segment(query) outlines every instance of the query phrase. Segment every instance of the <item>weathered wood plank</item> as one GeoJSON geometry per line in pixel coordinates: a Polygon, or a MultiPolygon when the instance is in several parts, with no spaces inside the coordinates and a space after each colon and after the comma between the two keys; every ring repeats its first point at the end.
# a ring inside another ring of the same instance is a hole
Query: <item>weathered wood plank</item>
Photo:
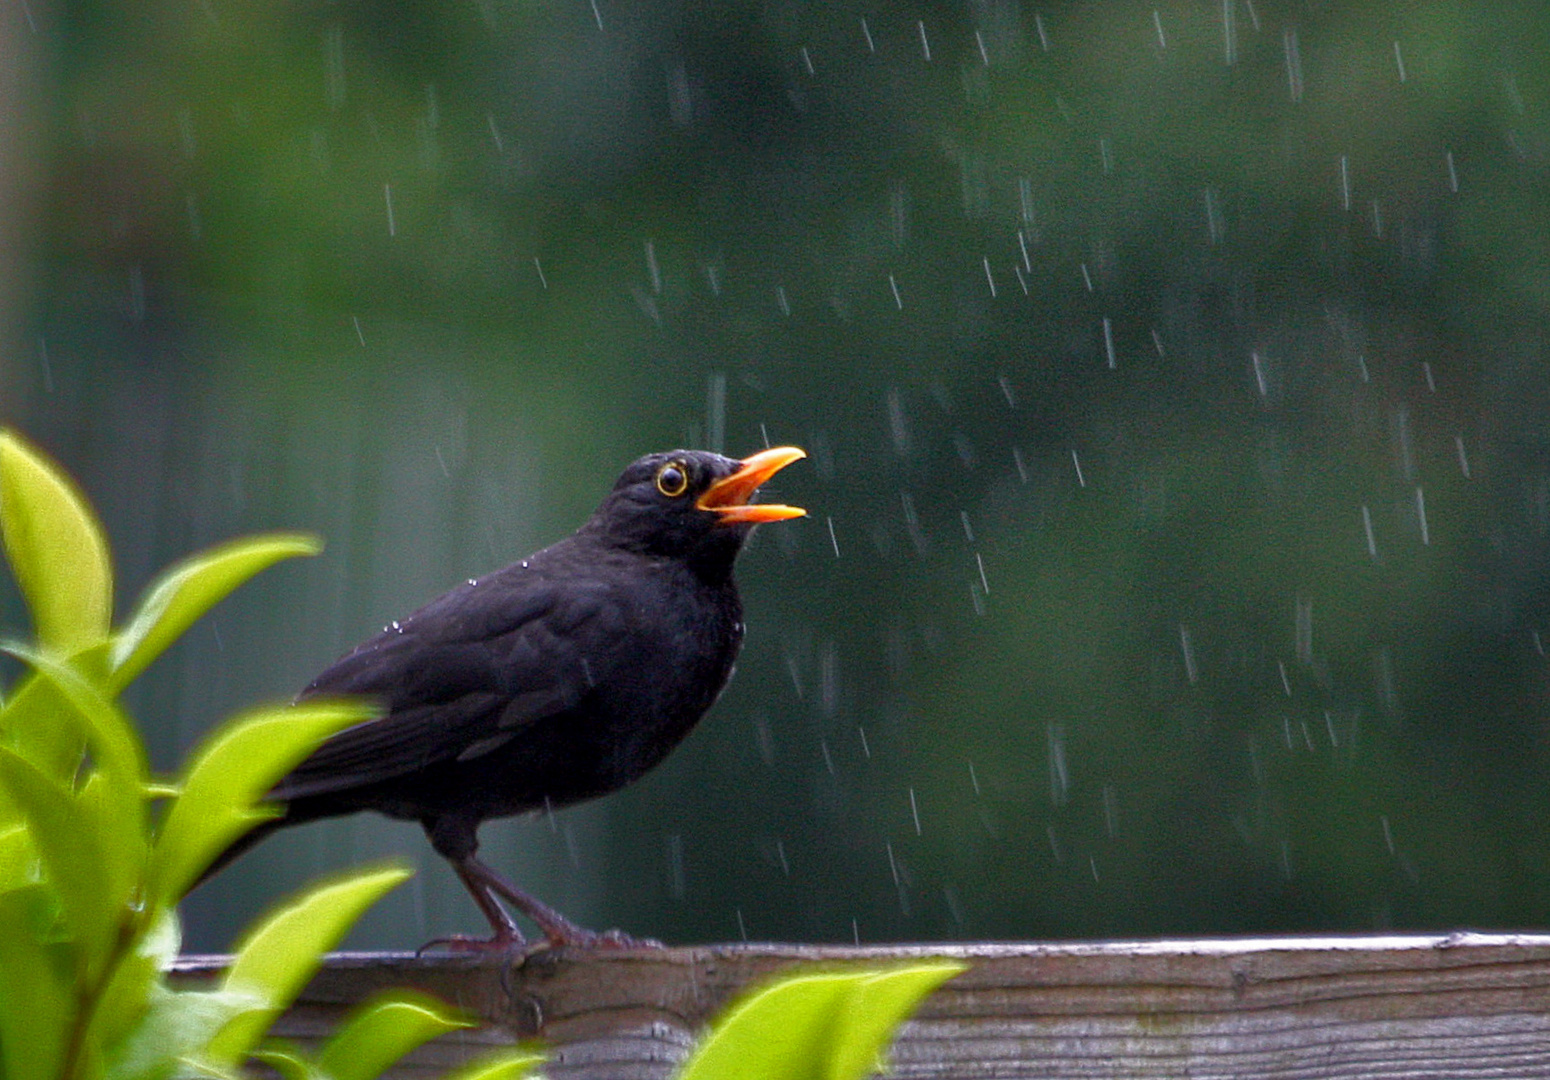
{"type": "MultiPolygon", "coordinates": [[[[349,1006],[390,986],[412,986],[437,995],[491,1021],[492,1027],[443,1040],[416,1055],[397,1076],[428,1079],[487,1047],[517,1038],[540,1038],[554,1052],[551,1080],[655,1080],[669,1076],[701,1027],[741,989],[797,964],[875,964],[938,956],[965,959],[972,968],[939,990],[906,1028],[894,1049],[895,1076],[906,1078],[1060,1078],[1167,1077],[1301,1080],[1376,1078],[1550,1078],[1550,935],[1458,935],[1037,944],[914,945],[850,948],[755,944],[580,954],[538,954],[515,967],[491,958],[347,953],[332,957],[278,1030],[304,1043],[319,1038],[349,1006]]],[[[179,964],[182,977],[199,980],[219,970],[223,957],[189,957],[179,964]]]]}

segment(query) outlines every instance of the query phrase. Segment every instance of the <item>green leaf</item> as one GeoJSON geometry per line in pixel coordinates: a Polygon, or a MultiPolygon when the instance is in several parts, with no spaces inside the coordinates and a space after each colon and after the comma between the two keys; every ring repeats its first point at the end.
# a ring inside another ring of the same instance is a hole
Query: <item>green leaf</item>
{"type": "MultiPolygon", "coordinates": [[[[73,661],[63,661],[51,655],[9,643],[0,647],[31,666],[40,680],[52,687],[79,721],[79,736],[69,741],[79,748],[83,740],[91,745],[100,766],[110,774],[116,783],[132,785],[132,797],[137,803],[149,776],[143,745],[133,724],[117,705],[83,674],[73,661]]],[[[18,695],[7,710],[7,716],[17,709],[33,711],[14,718],[28,726],[61,727],[62,711],[59,703],[48,698],[18,695]]],[[[57,779],[66,780],[79,768],[79,751],[75,759],[68,762],[68,770],[55,774],[57,779]]]]}
{"type": "MultiPolygon", "coordinates": [[[[142,794],[147,772],[143,747],[128,718],[77,671],[72,662],[13,648],[8,650],[33,666],[40,680],[53,685],[60,697],[51,716],[32,719],[33,725],[51,722],[57,726],[69,726],[63,722],[74,719],[91,750],[92,771],[74,793],[79,826],[94,835],[100,882],[98,889],[102,902],[122,907],[137,888],[146,860],[145,814],[142,794]]],[[[75,779],[71,776],[50,778],[65,787],[75,779]]],[[[29,696],[25,701],[39,703],[50,699],[29,696]]]]}
{"type": "Polygon", "coordinates": [[[33,672],[25,676],[0,715],[0,735],[13,749],[60,782],[67,782],[79,768],[87,742],[87,734],[81,724],[69,722],[71,708],[60,687],[33,672]]]}
{"type": "Polygon", "coordinates": [[[0,784],[6,785],[24,808],[31,836],[39,854],[46,881],[58,892],[68,933],[80,944],[84,956],[100,964],[108,951],[119,911],[108,890],[109,883],[103,872],[102,838],[83,815],[75,796],[7,747],[0,746],[0,784]]]}
{"type": "Polygon", "coordinates": [[[400,1058],[423,1043],[451,1031],[474,1026],[472,1022],[449,1011],[443,1004],[425,996],[399,990],[381,996],[354,1012],[320,1052],[317,1062],[319,1069],[334,1080],[373,1080],[400,1058]]]}
{"type": "Polygon", "coordinates": [[[314,1063],[292,1045],[274,1040],[266,1042],[264,1048],[253,1052],[251,1058],[261,1062],[280,1074],[282,1080],[333,1080],[314,1063]]]}
{"type": "Polygon", "coordinates": [[[388,865],[323,882],[279,909],[260,924],[241,946],[224,981],[223,988],[255,996],[262,1004],[261,1010],[235,1018],[210,1044],[208,1060],[218,1068],[231,1069],[251,1051],[273,1018],[286,1008],[316,970],[323,954],[338,942],[369,905],[412,875],[406,866],[388,865]]]}
{"type": "Polygon", "coordinates": [[[161,977],[176,959],[181,941],[180,927],[175,909],[163,909],[157,921],[134,942],[134,950],[122,957],[113,970],[111,979],[99,995],[91,1016],[88,1037],[96,1046],[115,1047],[124,1044],[145,1020],[154,996],[161,986],[161,977]]]}
{"type": "Polygon", "coordinates": [[[30,832],[26,825],[17,823],[0,830],[0,893],[37,884],[40,879],[38,872],[38,854],[32,841],[30,832]]]}
{"type": "Polygon", "coordinates": [[[143,595],[132,618],[113,640],[110,663],[113,689],[121,690],[207,611],[251,577],[275,563],[289,557],[318,554],[323,546],[317,538],[300,534],[273,534],[243,538],[206,550],[169,568],[143,595]]]}
{"type": "Polygon", "coordinates": [[[54,654],[70,655],[108,638],[112,607],[112,574],[106,540],[87,501],[57,465],[11,430],[0,431],[0,531],[14,575],[31,612],[40,647],[54,654]]]}
{"type": "Polygon", "coordinates": [[[108,1052],[104,1080],[158,1080],[204,1074],[238,1076],[235,1069],[216,1070],[203,1061],[206,1048],[213,1038],[236,1018],[260,1011],[260,1003],[256,995],[224,990],[202,991],[174,991],[157,981],[149,991],[147,1007],[132,1030],[108,1052]]]}
{"type": "Polygon", "coordinates": [[[966,965],[952,961],[939,961],[891,969],[800,975],[780,980],[751,994],[714,1027],[677,1075],[677,1080],[859,1080],[880,1069],[881,1057],[897,1027],[913,1012],[923,998],[943,982],[964,970],[966,965]]]}
{"type": "Polygon", "coordinates": [[[152,903],[172,905],[197,881],[200,874],[243,833],[273,814],[255,807],[279,780],[333,732],[371,718],[376,712],[366,703],[339,700],[306,702],[297,705],[259,710],[229,724],[206,741],[180,784],[181,792],[168,810],[151,855],[146,888],[152,903]]]}
{"type": "Polygon", "coordinates": [[[0,1074],[8,1080],[54,1080],[61,1066],[69,1029],[75,1019],[74,993],[69,945],[42,941],[35,928],[57,901],[48,887],[37,885],[0,894],[0,986],[0,1074]]]}
{"type": "Polygon", "coordinates": [[[473,1061],[444,1076],[440,1080],[521,1080],[526,1077],[536,1076],[535,1070],[546,1062],[546,1055],[520,1048],[496,1052],[473,1061]]]}

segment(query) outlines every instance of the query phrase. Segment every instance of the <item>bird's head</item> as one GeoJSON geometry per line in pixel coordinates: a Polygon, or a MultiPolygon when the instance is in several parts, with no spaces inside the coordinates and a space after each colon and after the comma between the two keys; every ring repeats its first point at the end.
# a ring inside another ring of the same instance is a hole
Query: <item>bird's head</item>
{"type": "Polygon", "coordinates": [[[628,466],[584,529],[599,532],[611,543],[650,555],[731,563],[751,529],[757,524],[804,516],[803,508],[753,502],[759,487],[783,467],[807,455],[797,447],[777,447],[739,460],[704,451],[676,450],[644,456],[628,466]]]}

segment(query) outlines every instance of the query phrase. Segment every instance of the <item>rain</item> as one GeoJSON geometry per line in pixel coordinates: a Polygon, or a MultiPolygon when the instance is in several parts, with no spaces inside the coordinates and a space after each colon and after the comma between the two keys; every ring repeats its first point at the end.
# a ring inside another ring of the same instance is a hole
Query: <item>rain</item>
{"type": "MultiPolygon", "coordinates": [[[[577,527],[636,455],[684,445],[737,455],[791,443],[810,453],[770,483],[767,498],[806,507],[807,519],[761,526],[737,566],[747,635],[734,679],[694,735],[645,779],[605,799],[485,826],[483,855],[578,922],[662,939],[862,942],[1542,926],[1550,917],[1550,720],[1544,636],[1550,619],[1550,308],[1543,237],[1550,234],[1550,22],[1538,6],[1178,4],[722,5],[714,16],[676,2],[258,7],[94,0],[69,12],[33,3],[0,30],[36,89],[7,101],[7,171],[0,174],[0,416],[63,463],[98,509],[114,546],[120,610],[170,561],[242,533],[304,529],[327,542],[323,555],[270,569],[203,620],[125,695],[162,772],[234,712],[290,698],[338,655],[445,590],[518,560],[577,527]]],[[[480,926],[478,913],[414,825],[357,814],[276,835],[188,898],[187,947],[220,950],[258,912],[319,874],[393,853],[413,860],[417,880],[366,916],[349,945],[396,949],[480,926]]],[[[29,632],[19,596],[0,583],[0,630],[29,632]]]]}

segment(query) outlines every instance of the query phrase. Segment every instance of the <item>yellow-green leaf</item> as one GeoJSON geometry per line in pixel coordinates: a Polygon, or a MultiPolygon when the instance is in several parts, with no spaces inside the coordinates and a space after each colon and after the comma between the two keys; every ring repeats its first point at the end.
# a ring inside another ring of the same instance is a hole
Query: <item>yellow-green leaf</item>
{"type": "MultiPolygon", "coordinates": [[[[15,697],[4,715],[20,729],[54,728],[77,733],[69,737],[57,736],[62,744],[51,748],[47,762],[34,760],[34,764],[64,781],[79,767],[79,750],[84,736],[102,766],[116,782],[130,786],[137,801],[149,775],[143,745],[129,717],[70,661],[10,644],[2,648],[33,667],[38,679],[57,690],[68,713],[46,695],[33,696],[30,679],[27,693],[15,697]],[[76,757],[61,770],[59,756],[67,746],[76,746],[76,757]],[[73,714],[77,724],[60,723],[73,714]]],[[[18,751],[32,759],[25,747],[45,743],[44,739],[16,739],[18,751]]]]}
{"type": "Polygon", "coordinates": [[[0,893],[0,980],[0,1074],[8,1080],[56,1080],[72,1022],[76,1020],[69,945],[41,940],[34,930],[40,910],[53,902],[42,885],[0,893]]]}
{"type": "Polygon", "coordinates": [[[317,538],[300,534],[273,534],[238,539],[196,554],[169,568],[142,596],[132,617],[114,639],[110,662],[114,690],[121,690],[207,611],[251,577],[282,559],[319,553],[323,546],[317,538]]]}
{"type": "Polygon", "coordinates": [[[0,745],[0,784],[5,784],[22,807],[43,868],[44,878],[60,897],[65,923],[70,937],[80,945],[87,968],[94,967],[107,955],[116,913],[105,872],[101,838],[83,814],[76,796],[9,749],[0,745]]]}
{"type": "Polygon", "coordinates": [[[369,905],[412,875],[406,866],[388,865],[324,881],[270,915],[251,933],[239,949],[223,983],[224,989],[252,996],[263,1004],[260,1009],[235,1018],[211,1041],[208,1059],[217,1068],[230,1069],[248,1055],[275,1016],[286,1008],[316,970],[323,954],[338,942],[369,905]]]}
{"type": "Polygon", "coordinates": [[[520,1048],[495,1052],[473,1061],[443,1076],[441,1080],[523,1080],[528,1077],[537,1077],[536,1070],[548,1060],[544,1054],[520,1048]]]}
{"type": "Polygon", "coordinates": [[[335,700],[261,709],[235,720],[205,741],[180,784],[181,792],[170,805],[152,852],[147,877],[147,893],[152,903],[174,905],[210,864],[246,831],[272,814],[256,807],[276,782],[332,733],[370,718],[375,712],[366,703],[335,700]]]}
{"type": "Polygon", "coordinates": [[[426,996],[406,991],[392,991],[362,1006],[354,1012],[324,1047],[317,1059],[319,1070],[334,1080],[374,1080],[404,1055],[422,1044],[448,1032],[473,1026],[473,1022],[450,1011],[447,1006],[426,996]]]}
{"type": "Polygon", "coordinates": [[[956,961],[936,961],[889,969],[809,974],[785,978],[752,993],[716,1024],[678,1074],[678,1080],[861,1080],[880,1069],[882,1056],[895,1031],[933,989],[966,968],[956,961]]]}
{"type": "Polygon", "coordinates": [[[38,854],[32,842],[30,832],[24,824],[16,823],[0,829],[0,893],[36,884],[40,879],[38,872],[38,854]]]}
{"type": "Polygon", "coordinates": [[[57,465],[11,430],[0,431],[0,530],[12,571],[31,612],[40,647],[54,654],[70,655],[108,638],[112,607],[112,573],[107,545],[100,527],[86,499],[57,465]]]}

